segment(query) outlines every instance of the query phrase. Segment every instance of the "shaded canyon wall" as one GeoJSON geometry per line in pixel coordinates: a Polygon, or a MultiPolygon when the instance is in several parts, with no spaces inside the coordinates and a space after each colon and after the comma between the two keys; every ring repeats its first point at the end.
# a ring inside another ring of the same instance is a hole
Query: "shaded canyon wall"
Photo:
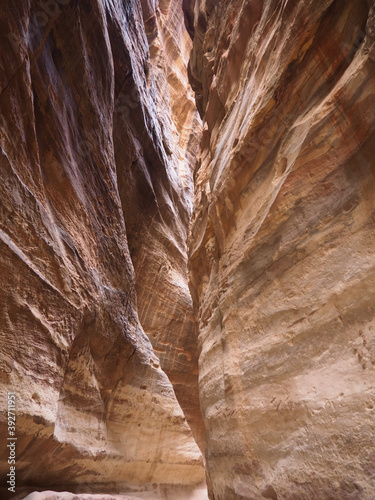
{"type": "MultiPolygon", "coordinates": [[[[15,390],[17,397],[17,486],[64,487],[98,484],[101,490],[166,484],[193,485],[204,481],[202,458],[191,432],[202,445],[203,435],[197,386],[197,353],[190,295],[187,287],[186,238],[192,199],[192,169],[201,126],[185,71],[191,43],[184,26],[182,10],[178,2],[81,0],[41,1],[17,0],[3,4],[0,15],[0,170],[0,247],[1,399],[6,403],[6,390],[15,390]]],[[[9,472],[5,447],[1,451],[1,477],[9,472]]],[[[0,436],[7,436],[6,421],[2,413],[0,436]]]]}

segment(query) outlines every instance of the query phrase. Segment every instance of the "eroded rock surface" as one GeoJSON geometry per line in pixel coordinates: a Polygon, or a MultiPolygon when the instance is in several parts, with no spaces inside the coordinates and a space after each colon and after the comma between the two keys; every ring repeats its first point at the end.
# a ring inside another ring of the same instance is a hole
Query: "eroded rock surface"
{"type": "Polygon", "coordinates": [[[201,400],[206,432],[206,460],[211,496],[216,500],[253,499],[374,499],[375,484],[375,308],[373,299],[375,291],[375,166],[375,45],[374,5],[372,1],[279,1],[235,0],[231,2],[185,1],[186,23],[195,40],[188,73],[205,123],[196,175],[196,191],[190,239],[191,288],[196,310],[201,354],[199,363],[201,400]]]}
{"type": "MultiPolygon", "coordinates": [[[[193,438],[186,417],[198,439],[202,439],[197,387],[197,362],[190,296],[186,284],[186,234],[191,202],[193,160],[200,130],[185,67],[191,42],[184,28],[182,10],[173,2],[138,1],[20,1],[3,4],[0,15],[0,143],[1,192],[0,235],[1,396],[6,405],[6,390],[15,391],[17,411],[17,485],[49,486],[94,483],[110,493],[128,485],[175,484],[199,484],[204,478],[201,454],[193,438]],[[166,372],[170,376],[184,415],[166,372]]],[[[10,472],[3,447],[0,473],[10,472]]],[[[0,433],[7,436],[4,417],[0,433]]]]}
{"type": "Polygon", "coordinates": [[[193,319],[192,302],[187,282],[187,254],[186,243],[193,198],[193,173],[201,127],[192,92],[188,82],[186,69],[191,47],[191,41],[184,25],[184,18],[180,2],[172,1],[159,3],[161,11],[156,14],[145,11],[144,16],[150,48],[150,70],[155,86],[155,96],[162,140],[168,159],[160,161],[154,151],[154,143],[150,143],[145,155],[139,154],[139,144],[143,145],[140,153],[146,148],[141,131],[135,130],[139,141],[135,142],[133,152],[121,147],[116,154],[117,164],[121,164],[124,157],[128,156],[132,162],[131,173],[121,178],[120,191],[130,251],[136,275],[136,286],[140,321],[151,342],[164,370],[172,383],[176,394],[199,445],[203,447],[203,423],[199,406],[197,345],[193,319]]]}

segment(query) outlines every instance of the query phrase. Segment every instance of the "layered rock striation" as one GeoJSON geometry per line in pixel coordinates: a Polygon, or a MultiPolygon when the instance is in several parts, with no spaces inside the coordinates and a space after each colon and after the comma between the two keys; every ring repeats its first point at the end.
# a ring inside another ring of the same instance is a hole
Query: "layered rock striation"
{"type": "MultiPolygon", "coordinates": [[[[192,304],[187,285],[186,236],[191,205],[192,168],[200,127],[185,68],[191,43],[184,26],[181,6],[177,2],[133,1],[18,1],[3,5],[0,15],[0,165],[2,182],[0,188],[0,246],[1,398],[6,402],[7,389],[16,393],[17,423],[17,486],[84,490],[82,484],[101,491],[168,485],[193,485],[204,481],[202,458],[191,431],[202,444],[202,433],[197,386],[197,355],[192,317],[192,304]]],[[[1,468],[2,478],[9,470],[3,446],[1,468]]],[[[0,429],[1,436],[8,436],[4,417],[0,429]]]]}
{"type": "Polygon", "coordinates": [[[375,198],[374,156],[375,122],[375,14],[373,1],[279,1],[235,0],[231,2],[184,1],[187,28],[195,40],[188,71],[204,123],[203,134],[195,176],[195,197],[189,247],[191,287],[195,307],[200,350],[199,371],[200,394],[206,433],[206,464],[211,498],[216,500],[253,499],[373,499],[375,488],[374,462],[375,408],[375,306],[375,198]]]}

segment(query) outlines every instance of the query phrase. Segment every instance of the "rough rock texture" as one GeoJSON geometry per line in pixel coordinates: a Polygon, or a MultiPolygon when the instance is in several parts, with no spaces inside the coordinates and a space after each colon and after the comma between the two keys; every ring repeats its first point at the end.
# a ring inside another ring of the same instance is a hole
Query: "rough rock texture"
{"type": "Polygon", "coordinates": [[[206,458],[211,498],[218,500],[247,499],[374,499],[375,491],[375,232],[375,64],[375,15],[373,1],[359,0],[237,0],[225,2],[197,0],[184,2],[187,26],[195,39],[189,70],[198,105],[204,119],[204,129],[196,175],[196,188],[190,243],[191,288],[197,315],[200,348],[199,373],[201,400],[206,432],[206,458]]]}
{"type": "MultiPolygon", "coordinates": [[[[17,396],[17,486],[32,485],[46,487],[87,483],[112,492],[127,485],[198,484],[205,478],[201,457],[186,420],[202,440],[197,389],[197,371],[191,301],[186,283],[186,236],[192,188],[191,168],[199,134],[199,123],[187,81],[186,65],[190,41],[184,28],[182,11],[175,3],[133,0],[50,0],[16,0],[2,5],[0,16],[0,165],[2,181],[0,187],[0,321],[1,325],[0,364],[2,411],[6,408],[6,390],[13,390],[17,396]],[[166,373],[170,376],[186,416],[181,409],[166,373]]],[[[1,450],[1,475],[9,472],[5,445],[1,450]]],[[[0,435],[8,436],[3,412],[0,435]]]]}
{"type": "MultiPolygon", "coordinates": [[[[136,275],[136,287],[139,307],[138,312],[142,326],[150,339],[165,371],[173,385],[176,394],[199,445],[203,447],[204,429],[199,406],[197,345],[193,319],[192,301],[187,283],[187,255],[186,244],[193,193],[193,171],[201,128],[192,92],[187,80],[186,68],[190,52],[191,42],[184,25],[181,3],[171,0],[160,4],[161,12],[157,15],[148,12],[144,13],[150,49],[152,74],[155,84],[162,141],[173,168],[170,172],[164,173],[166,160],[160,161],[152,152],[148,160],[153,166],[146,171],[151,178],[152,187],[148,186],[149,180],[141,177],[139,172],[144,170],[144,156],[138,152],[139,143],[130,154],[122,149],[117,156],[117,164],[121,163],[123,155],[129,155],[137,175],[124,177],[120,189],[130,251],[136,275]],[[174,190],[168,189],[169,185],[178,186],[174,190]]],[[[139,134],[139,141],[143,145],[143,137],[139,134]]]]}

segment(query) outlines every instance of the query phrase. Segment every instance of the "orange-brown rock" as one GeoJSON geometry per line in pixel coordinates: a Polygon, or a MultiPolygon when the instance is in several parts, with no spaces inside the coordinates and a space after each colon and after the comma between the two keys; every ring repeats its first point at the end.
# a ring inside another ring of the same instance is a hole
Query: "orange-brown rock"
{"type": "MultiPolygon", "coordinates": [[[[1,436],[7,436],[5,417],[7,390],[16,392],[17,424],[17,486],[82,490],[115,491],[163,485],[195,485],[205,480],[202,459],[186,419],[199,440],[202,436],[197,387],[197,362],[191,300],[187,286],[186,235],[191,206],[192,166],[200,128],[187,80],[186,63],[191,42],[184,27],[182,11],[174,2],[132,1],[19,0],[3,4],[0,15],[0,165],[2,181],[0,187],[0,317],[1,327],[0,364],[2,408],[1,436]]],[[[5,446],[1,450],[1,477],[9,471],[5,446]]]]}
{"type": "MultiPolygon", "coordinates": [[[[161,163],[151,156],[152,167],[147,170],[152,181],[152,189],[148,189],[139,175],[135,179],[131,176],[123,177],[120,188],[130,250],[136,276],[136,286],[140,321],[151,342],[164,370],[169,378],[198,444],[202,447],[204,439],[203,423],[199,406],[197,345],[193,319],[192,302],[187,282],[187,254],[186,243],[193,196],[193,173],[201,127],[194,101],[193,93],[188,82],[186,69],[191,46],[191,41],[184,25],[184,19],[180,2],[170,1],[159,4],[161,11],[157,13],[145,12],[144,16],[150,45],[150,70],[155,81],[157,110],[161,125],[161,138],[169,159],[161,163]]],[[[145,163],[135,149],[131,156],[132,164],[145,163]]],[[[118,165],[127,153],[122,151],[118,156],[118,165]]]]}
{"type": "Polygon", "coordinates": [[[197,94],[197,104],[205,122],[196,175],[195,199],[190,239],[191,288],[195,306],[200,349],[199,372],[201,402],[206,432],[206,462],[211,498],[219,500],[272,498],[282,500],[341,499],[373,500],[375,489],[375,303],[375,175],[375,14],[373,1],[288,0],[216,2],[212,0],[185,2],[187,24],[195,39],[189,68],[190,80],[197,94]]]}

